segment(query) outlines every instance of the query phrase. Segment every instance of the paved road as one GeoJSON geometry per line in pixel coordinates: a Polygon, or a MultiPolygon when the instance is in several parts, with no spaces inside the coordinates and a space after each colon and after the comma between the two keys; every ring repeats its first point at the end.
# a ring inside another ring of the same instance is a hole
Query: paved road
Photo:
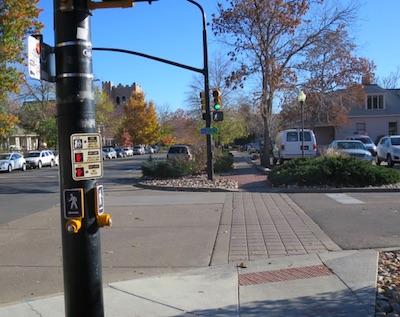
{"type": "Polygon", "coordinates": [[[381,248],[400,247],[399,225],[400,221],[400,192],[364,192],[362,193],[344,193],[324,194],[318,193],[289,194],[289,197],[304,210],[342,249],[358,249],[381,248]]]}
{"type": "MultiPolygon", "coordinates": [[[[17,171],[10,173],[0,173],[0,199],[1,203],[0,210],[0,225],[27,215],[59,205],[60,200],[59,195],[58,167],[49,168],[49,166],[41,169],[29,169],[25,172],[17,171]]],[[[143,161],[148,159],[149,155],[144,155],[120,159],[104,161],[104,177],[98,182],[108,187],[128,183],[132,183],[132,178],[139,178],[141,174],[140,166],[143,161]]],[[[165,154],[154,154],[155,158],[165,157],[165,154]]]]}

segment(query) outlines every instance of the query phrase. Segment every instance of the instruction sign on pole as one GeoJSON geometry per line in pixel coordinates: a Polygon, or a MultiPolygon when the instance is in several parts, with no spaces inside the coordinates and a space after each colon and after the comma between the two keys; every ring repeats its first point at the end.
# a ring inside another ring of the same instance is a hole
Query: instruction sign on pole
{"type": "Polygon", "coordinates": [[[71,142],[72,178],[77,181],[82,180],[100,178],[103,176],[102,147],[101,146],[101,135],[98,133],[86,133],[84,134],[75,134],[71,135],[71,142]]]}

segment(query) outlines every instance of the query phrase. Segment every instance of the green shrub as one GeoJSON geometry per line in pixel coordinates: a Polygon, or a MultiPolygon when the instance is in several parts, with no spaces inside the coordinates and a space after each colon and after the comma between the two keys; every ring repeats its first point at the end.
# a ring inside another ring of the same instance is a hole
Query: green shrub
{"type": "MultiPolygon", "coordinates": [[[[148,161],[143,162],[141,168],[143,176],[153,178],[165,178],[180,177],[190,175],[204,174],[206,171],[206,151],[200,147],[194,149],[193,152],[194,159],[189,161],[180,157],[171,161],[162,161],[154,160],[150,157],[148,161]]],[[[233,164],[234,160],[232,155],[227,151],[220,151],[216,153],[214,165],[214,171],[218,173],[230,171],[233,169],[233,164]]]]}
{"type": "Polygon", "coordinates": [[[269,181],[275,186],[288,185],[311,186],[325,185],[332,186],[375,186],[400,182],[400,175],[396,170],[374,165],[368,162],[353,157],[343,156],[323,156],[325,157],[315,159],[311,158],[304,158],[294,159],[284,164],[274,168],[268,175],[269,181]]]}
{"type": "Polygon", "coordinates": [[[215,173],[219,173],[228,172],[233,170],[233,166],[234,160],[233,155],[228,151],[220,151],[215,153],[214,171],[215,173]]]}
{"type": "Polygon", "coordinates": [[[193,161],[188,161],[184,159],[178,159],[171,161],[158,161],[149,159],[148,161],[142,163],[141,169],[144,177],[148,177],[155,178],[161,178],[180,177],[192,174],[193,170],[193,161]]]}
{"type": "Polygon", "coordinates": [[[193,156],[193,161],[191,162],[193,170],[192,169],[192,174],[195,175],[203,174],[206,170],[207,160],[207,151],[204,145],[191,145],[192,152],[193,156]]]}

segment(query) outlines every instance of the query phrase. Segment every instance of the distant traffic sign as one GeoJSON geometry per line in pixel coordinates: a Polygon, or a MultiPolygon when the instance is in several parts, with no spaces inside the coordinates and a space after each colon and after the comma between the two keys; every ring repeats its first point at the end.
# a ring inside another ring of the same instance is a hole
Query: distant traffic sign
{"type": "Polygon", "coordinates": [[[216,134],[218,133],[218,129],[214,127],[212,128],[201,128],[200,132],[202,133],[200,134],[216,134]]]}

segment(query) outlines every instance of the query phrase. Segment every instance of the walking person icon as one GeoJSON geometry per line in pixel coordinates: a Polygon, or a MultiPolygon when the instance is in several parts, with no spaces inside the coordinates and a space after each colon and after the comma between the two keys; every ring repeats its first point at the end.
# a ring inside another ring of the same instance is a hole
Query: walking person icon
{"type": "Polygon", "coordinates": [[[84,216],[84,193],[83,189],[67,189],[65,190],[64,191],[64,217],[67,219],[79,218],[83,218],[84,216]]]}
{"type": "Polygon", "coordinates": [[[77,203],[78,199],[77,197],[72,194],[74,193],[70,193],[70,199],[69,197],[68,201],[70,204],[70,209],[74,209],[77,210],[78,208],[78,207],[77,203]]]}

